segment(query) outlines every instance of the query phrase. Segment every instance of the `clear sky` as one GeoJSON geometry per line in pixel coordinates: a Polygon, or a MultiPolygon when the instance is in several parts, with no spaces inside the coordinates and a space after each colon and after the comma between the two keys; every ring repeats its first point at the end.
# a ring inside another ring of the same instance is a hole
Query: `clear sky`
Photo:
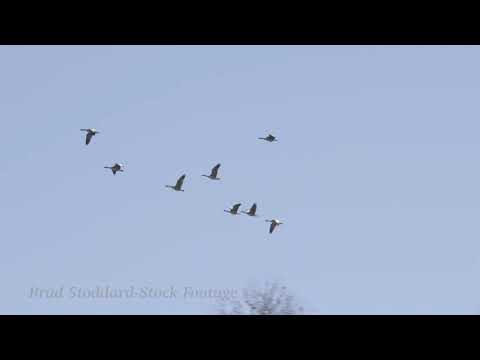
{"type": "Polygon", "coordinates": [[[278,280],[290,288],[312,314],[459,314],[480,312],[480,188],[480,70],[480,46],[0,46],[0,119],[2,127],[0,182],[0,313],[176,314],[209,313],[216,311],[210,300],[182,298],[185,286],[202,289],[236,289],[267,280],[278,280]],[[98,286],[116,288],[176,288],[179,298],[119,299],[72,298],[72,288],[92,289],[98,286]],[[244,210],[257,201],[260,218],[234,217],[222,211],[240,201],[244,210]],[[32,286],[43,289],[64,287],[66,296],[57,299],[29,298],[32,286]],[[81,128],[94,127],[101,131],[87,148],[81,128]],[[218,162],[222,163],[219,183],[202,177],[218,162]],[[184,194],[165,188],[186,172],[184,194]],[[279,218],[286,223],[269,236],[265,218],[279,218]],[[117,161],[126,164],[125,172],[115,176],[103,167],[117,161]],[[256,139],[272,131],[280,142],[271,144],[256,139]]]}

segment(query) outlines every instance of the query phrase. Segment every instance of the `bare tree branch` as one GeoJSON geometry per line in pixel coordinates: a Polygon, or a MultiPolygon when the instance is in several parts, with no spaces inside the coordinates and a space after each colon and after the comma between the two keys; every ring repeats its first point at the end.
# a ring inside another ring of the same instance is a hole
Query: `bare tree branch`
{"type": "Polygon", "coordinates": [[[297,304],[295,297],[287,288],[276,283],[266,283],[264,287],[260,288],[254,288],[244,289],[240,297],[234,300],[223,300],[219,305],[219,314],[224,315],[288,315],[303,314],[303,308],[297,304]]]}

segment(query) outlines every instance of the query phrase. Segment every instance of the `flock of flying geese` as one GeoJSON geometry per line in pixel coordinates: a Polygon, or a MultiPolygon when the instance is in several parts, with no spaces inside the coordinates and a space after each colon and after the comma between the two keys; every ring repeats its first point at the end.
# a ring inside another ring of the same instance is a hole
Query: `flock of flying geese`
{"type": "MultiPolygon", "coordinates": [[[[170,188],[176,191],[184,192],[182,187],[187,174],[183,174],[177,181],[175,185],[166,185],[167,188],[170,188]]],[[[101,133],[94,128],[88,129],[82,129],[80,130],[86,132],[86,145],[89,145],[91,141],[94,136],[101,133]]],[[[221,164],[218,164],[212,168],[210,175],[201,175],[208,178],[211,180],[220,180],[218,174],[221,164]]],[[[105,166],[106,169],[110,169],[115,176],[117,172],[124,172],[124,167],[121,163],[116,163],[112,166],[105,166]]],[[[257,209],[257,205],[255,202],[251,207],[249,211],[240,211],[240,212],[252,217],[257,217],[256,213],[257,209]]],[[[283,223],[276,219],[273,219],[264,221],[271,223],[269,231],[270,235],[275,229],[275,228],[283,223]]],[[[234,204],[231,209],[224,211],[232,215],[239,215],[239,210],[242,203],[234,204]]],[[[270,134],[266,137],[257,138],[271,143],[278,141],[275,136],[270,134]]]]}

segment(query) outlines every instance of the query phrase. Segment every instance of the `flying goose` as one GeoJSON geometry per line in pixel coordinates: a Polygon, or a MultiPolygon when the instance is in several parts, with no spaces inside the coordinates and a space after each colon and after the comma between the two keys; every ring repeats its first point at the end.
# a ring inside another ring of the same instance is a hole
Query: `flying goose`
{"type": "Polygon", "coordinates": [[[92,137],[99,133],[101,133],[100,132],[93,128],[89,129],[81,129],[81,131],[87,132],[86,137],[86,145],[89,145],[90,141],[91,141],[92,137]]]}
{"type": "Polygon", "coordinates": [[[219,168],[220,168],[221,164],[220,163],[218,164],[212,168],[211,173],[210,175],[201,175],[208,178],[212,180],[219,180],[221,179],[217,177],[219,168]]]}
{"type": "Polygon", "coordinates": [[[110,169],[115,176],[116,174],[116,172],[123,172],[123,165],[121,164],[115,163],[113,166],[109,167],[110,166],[106,166],[103,168],[110,169]]]}
{"type": "Polygon", "coordinates": [[[165,186],[172,189],[176,191],[180,191],[184,192],[184,190],[182,190],[183,183],[185,179],[186,175],[187,174],[184,174],[178,179],[175,186],[167,185],[165,186]]]}
{"type": "Polygon", "coordinates": [[[259,139],[264,140],[269,142],[273,142],[278,141],[275,136],[274,136],[270,134],[267,137],[263,138],[261,137],[257,139],[259,139]]]}
{"type": "Polygon", "coordinates": [[[224,210],[224,211],[233,215],[238,215],[238,211],[241,205],[241,203],[237,203],[239,204],[235,204],[232,208],[228,210],[224,210]]]}
{"type": "Polygon", "coordinates": [[[257,207],[256,203],[254,203],[248,212],[244,211],[240,211],[243,213],[253,217],[257,217],[256,213],[257,207]]]}
{"type": "Polygon", "coordinates": [[[272,234],[275,228],[280,225],[283,224],[283,223],[278,220],[274,219],[270,220],[266,220],[264,221],[269,222],[271,223],[269,233],[272,234]]]}

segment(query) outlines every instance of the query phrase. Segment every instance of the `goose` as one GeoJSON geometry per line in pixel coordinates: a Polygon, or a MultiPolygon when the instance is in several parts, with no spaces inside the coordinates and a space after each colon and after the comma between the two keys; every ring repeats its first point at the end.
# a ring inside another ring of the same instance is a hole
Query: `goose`
{"type": "Polygon", "coordinates": [[[224,210],[224,211],[233,215],[238,215],[238,211],[241,205],[241,203],[237,203],[239,204],[235,204],[232,208],[228,210],[224,210]]]}
{"type": "Polygon", "coordinates": [[[123,165],[121,164],[115,163],[113,166],[109,167],[110,166],[106,166],[103,168],[110,169],[115,176],[116,174],[116,172],[123,172],[123,165]]]}
{"type": "Polygon", "coordinates": [[[220,163],[218,164],[212,168],[211,173],[210,175],[201,175],[208,178],[212,180],[219,180],[221,179],[217,177],[219,168],[220,168],[221,164],[220,163]]]}
{"type": "Polygon", "coordinates": [[[257,217],[256,213],[257,207],[256,203],[254,203],[248,212],[244,211],[240,211],[243,213],[253,217],[257,217]]]}
{"type": "Polygon", "coordinates": [[[86,145],[89,145],[90,141],[91,141],[92,137],[99,133],[101,133],[100,132],[93,128],[89,129],[81,129],[81,131],[87,132],[86,137],[86,145]]]}
{"type": "Polygon", "coordinates": [[[184,180],[185,180],[186,174],[183,174],[177,181],[175,186],[167,185],[165,186],[168,188],[170,188],[176,191],[180,191],[184,192],[184,190],[182,188],[184,180]]]}
{"type": "Polygon", "coordinates": [[[261,137],[257,139],[259,139],[264,140],[270,142],[274,142],[278,141],[275,136],[274,136],[270,134],[267,137],[263,138],[261,137]]]}
{"type": "Polygon", "coordinates": [[[274,219],[270,220],[266,220],[264,221],[269,222],[271,223],[269,233],[272,234],[275,228],[280,225],[283,224],[283,223],[278,220],[274,219]]]}

